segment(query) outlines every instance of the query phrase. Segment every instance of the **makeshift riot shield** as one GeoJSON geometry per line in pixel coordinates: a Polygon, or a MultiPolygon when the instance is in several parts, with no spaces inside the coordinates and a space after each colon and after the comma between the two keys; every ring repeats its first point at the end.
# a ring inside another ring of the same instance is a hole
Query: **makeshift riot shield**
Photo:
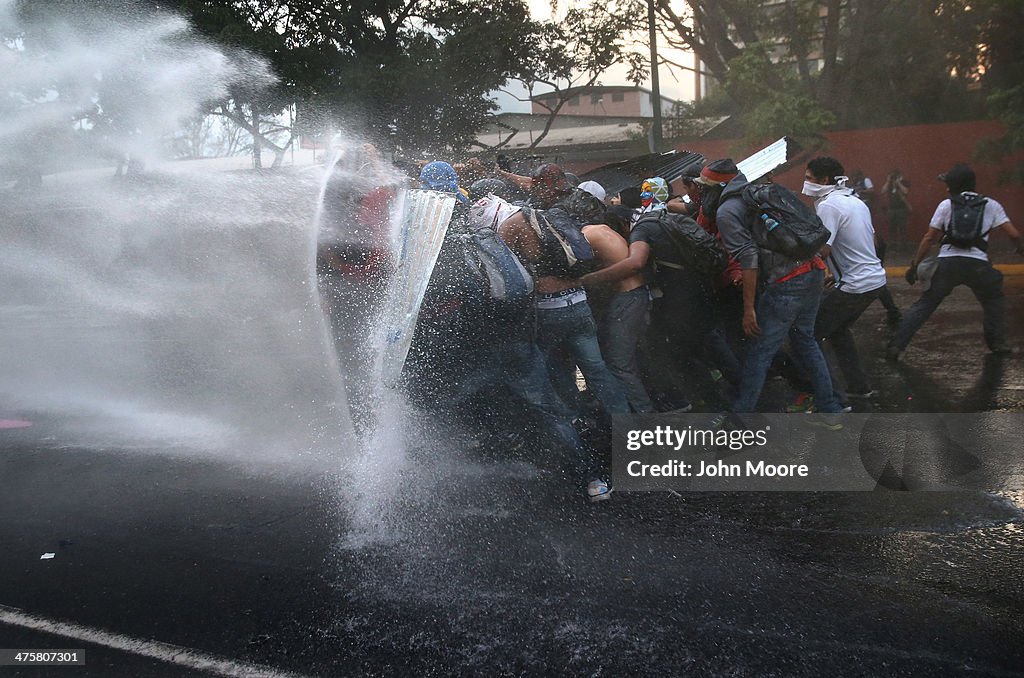
{"type": "Polygon", "coordinates": [[[392,279],[384,312],[385,345],[382,354],[382,380],[387,387],[394,387],[398,384],[413,338],[421,305],[446,234],[456,200],[454,195],[428,190],[410,190],[406,192],[397,241],[398,254],[395,274],[392,279]]]}
{"type": "Polygon", "coordinates": [[[737,163],[737,167],[750,182],[754,182],[787,163],[799,149],[788,137],[784,137],[737,163]]]}

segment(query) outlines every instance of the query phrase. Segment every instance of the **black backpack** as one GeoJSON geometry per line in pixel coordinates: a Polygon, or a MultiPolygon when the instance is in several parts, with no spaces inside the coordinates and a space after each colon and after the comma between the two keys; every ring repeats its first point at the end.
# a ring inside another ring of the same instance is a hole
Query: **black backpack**
{"type": "Polygon", "coordinates": [[[984,240],[983,226],[985,209],[987,202],[987,197],[974,193],[961,193],[951,197],[951,214],[942,243],[965,249],[976,247],[986,252],[988,248],[988,242],[984,240]]]}
{"type": "Polygon", "coordinates": [[[672,242],[684,265],[699,273],[709,276],[716,276],[724,271],[728,263],[728,256],[716,237],[706,231],[691,218],[680,214],[675,214],[662,209],[644,214],[636,223],[657,222],[672,242]]]}
{"type": "Polygon", "coordinates": [[[743,189],[742,196],[745,203],[757,216],[752,228],[752,235],[758,246],[796,260],[805,260],[813,258],[830,237],[830,233],[815,212],[804,204],[795,194],[779,184],[749,184],[743,189]]]}

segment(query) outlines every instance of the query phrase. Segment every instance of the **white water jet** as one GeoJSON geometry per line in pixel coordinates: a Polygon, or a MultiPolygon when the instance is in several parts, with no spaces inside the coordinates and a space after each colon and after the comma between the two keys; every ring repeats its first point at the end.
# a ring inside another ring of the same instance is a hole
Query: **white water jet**
{"type": "Polygon", "coordinates": [[[344,496],[349,528],[345,544],[356,548],[389,540],[394,536],[396,504],[410,469],[405,426],[410,411],[402,393],[383,384],[382,352],[385,339],[384,317],[392,264],[399,253],[398,230],[404,202],[403,178],[381,161],[373,147],[351,139],[334,139],[320,193],[316,227],[320,264],[319,287],[325,312],[329,318],[340,369],[352,395],[350,403],[360,431],[355,452],[342,460],[340,490],[344,496]],[[379,262],[379,269],[361,262],[379,262]]]}
{"type": "MultiPolygon", "coordinates": [[[[315,173],[211,173],[156,169],[133,181],[114,181],[112,168],[81,169],[96,160],[69,147],[59,159],[58,173],[40,165],[41,185],[29,192],[0,183],[0,236],[0,342],[5,348],[0,375],[0,416],[17,415],[34,420],[36,430],[58,445],[195,451],[248,460],[294,461],[332,455],[353,446],[348,410],[316,291],[314,221],[319,183],[315,173]]],[[[267,67],[245,56],[230,56],[192,36],[180,17],[147,13],[102,14],[85,5],[79,15],[60,15],[21,24],[15,3],[0,0],[0,32],[4,37],[0,87],[5,115],[0,120],[0,166],[25,168],[26,140],[74,134],[69,122],[91,106],[116,115],[128,134],[104,136],[116,155],[159,148],[159,137],[210,100],[224,96],[231,85],[257,86],[267,80],[267,67]]]]}

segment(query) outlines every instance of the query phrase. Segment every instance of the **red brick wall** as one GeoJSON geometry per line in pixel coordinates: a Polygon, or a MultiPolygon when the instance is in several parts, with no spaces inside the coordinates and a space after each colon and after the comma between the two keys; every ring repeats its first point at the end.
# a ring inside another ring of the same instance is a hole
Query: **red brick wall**
{"type": "MultiPolygon", "coordinates": [[[[1004,206],[1010,219],[1019,227],[1024,226],[1024,187],[1020,184],[999,184],[1000,173],[1010,166],[1010,161],[1000,164],[984,163],[972,159],[979,140],[1000,136],[1004,129],[1000,124],[987,121],[970,122],[833,132],[826,135],[829,146],[814,155],[830,155],[837,158],[850,174],[860,168],[875,184],[878,194],[890,170],[898,167],[912,184],[908,198],[912,209],[907,230],[909,238],[917,240],[924,232],[937,204],[948,195],[944,184],[935,177],[958,161],[967,161],[977,172],[979,191],[996,199],[1004,206]]],[[[687,143],[679,148],[699,152],[711,159],[730,156],[730,148],[735,148],[737,142],[726,140],[687,143]]],[[[776,177],[778,182],[798,192],[803,182],[805,160],[776,177]]],[[[885,235],[888,228],[883,201],[877,199],[878,207],[875,211],[876,228],[885,235]]],[[[731,156],[740,158],[758,149],[751,148],[731,156]]],[[[1020,153],[1013,161],[1024,158],[1020,153]]]]}

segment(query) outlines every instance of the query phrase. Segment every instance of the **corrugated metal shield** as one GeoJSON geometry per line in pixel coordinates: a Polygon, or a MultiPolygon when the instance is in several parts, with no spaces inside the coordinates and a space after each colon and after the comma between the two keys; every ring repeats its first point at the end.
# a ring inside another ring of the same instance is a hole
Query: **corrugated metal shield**
{"type": "Polygon", "coordinates": [[[397,386],[412,341],[420,308],[450,222],[456,200],[451,194],[419,189],[406,191],[398,239],[399,252],[395,274],[392,279],[384,312],[385,345],[382,354],[382,378],[385,385],[392,387],[397,386]]]}
{"type": "Polygon", "coordinates": [[[737,163],[738,168],[750,182],[754,182],[788,162],[791,142],[788,137],[784,137],[737,163]]]}

